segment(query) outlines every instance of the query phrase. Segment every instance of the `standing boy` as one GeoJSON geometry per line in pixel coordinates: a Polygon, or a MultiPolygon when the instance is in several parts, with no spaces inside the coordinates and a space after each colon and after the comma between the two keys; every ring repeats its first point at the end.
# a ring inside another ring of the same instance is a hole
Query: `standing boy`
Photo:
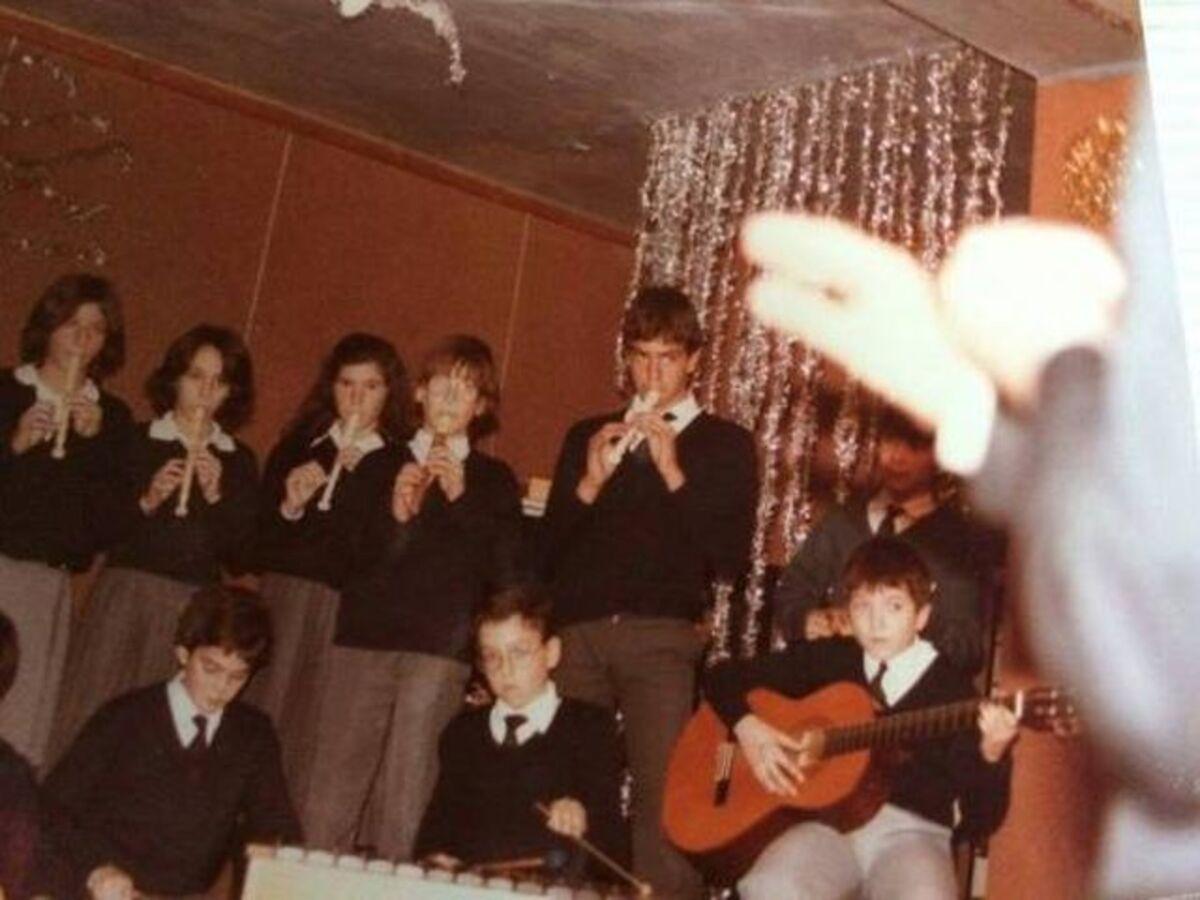
{"type": "MultiPolygon", "coordinates": [[[[737,887],[744,900],[835,900],[846,896],[954,898],[957,892],[950,848],[954,801],[960,802],[964,827],[973,834],[988,834],[1000,824],[1007,808],[1011,765],[1010,747],[1018,732],[1014,714],[998,704],[982,704],[976,732],[906,746],[888,768],[890,798],[867,823],[845,834],[816,820],[794,825],[767,846],[737,887]]],[[[840,638],[808,644],[794,643],[788,650],[749,661],[724,664],[711,672],[706,686],[709,699],[723,722],[733,731],[757,780],[772,793],[791,794],[804,775],[794,756],[803,749],[798,742],[750,712],[746,694],[762,686],[796,698],[838,681],[867,686],[885,715],[957,702],[975,696],[969,679],[920,635],[932,614],[930,574],[915,551],[897,538],[869,539],[852,553],[840,580],[840,596],[847,607],[854,640],[840,638]]]]}
{"type": "Polygon", "coordinates": [[[736,579],[747,565],[754,520],[757,471],[752,437],[745,429],[701,410],[691,388],[704,339],[695,311],[685,295],[676,289],[659,287],[640,290],[627,312],[622,334],[625,363],[635,394],[628,409],[585,420],[570,428],[560,453],[547,510],[548,564],[562,640],[562,660],[557,677],[563,693],[622,711],[628,761],[632,772],[633,861],[635,872],[666,897],[698,897],[701,887],[699,876],[667,842],[659,824],[667,763],[674,740],[692,713],[696,667],[706,640],[699,626],[709,606],[710,579],[736,579]]]}
{"type": "MultiPolygon", "coordinates": [[[[560,659],[560,642],[551,629],[549,596],[534,586],[513,587],[492,596],[475,617],[477,661],[496,699],[491,706],[462,712],[441,734],[439,779],[420,831],[416,854],[444,865],[489,863],[526,858],[545,859],[549,868],[572,869],[568,861],[580,854],[575,844],[560,837],[585,838],[610,856],[625,857],[625,830],[619,807],[620,755],[612,712],[581,701],[561,697],[551,676],[560,659]]],[[[613,873],[591,866],[593,874],[611,879],[613,873]]]]}
{"type": "Polygon", "coordinates": [[[461,705],[470,670],[471,616],[476,606],[493,590],[514,580],[520,529],[520,501],[516,479],[507,464],[472,447],[471,439],[493,415],[500,396],[495,367],[489,346],[473,336],[452,336],[437,344],[424,358],[415,393],[424,424],[404,449],[389,509],[365,532],[365,543],[383,550],[358,576],[351,576],[343,590],[319,726],[313,778],[304,812],[310,837],[317,846],[345,851],[363,845],[392,858],[408,858],[437,776],[437,739],[461,705]]]}
{"type": "Polygon", "coordinates": [[[198,590],[181,615],[174,644],[181,672],[172,680],[133,691],[106,704],[93,716],[44,784],[45,800],[73,886],[97,900],[123,900],[144,895],[181,896],[206,892],[240,840],[298,843],[301,834],[284,783],[278,741],[266,715],[234,699],[268,654],[271,636],[269,617],[258,598],[244,589],[214,586],[198,590]]]}

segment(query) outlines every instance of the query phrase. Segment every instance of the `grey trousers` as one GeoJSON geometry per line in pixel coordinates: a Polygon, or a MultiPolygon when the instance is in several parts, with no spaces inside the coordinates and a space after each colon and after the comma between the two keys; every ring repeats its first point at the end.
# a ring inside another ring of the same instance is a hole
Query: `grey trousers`
{"type": "Polygon", "coordinates": [[[284,768],[291,794],[299,804],[306,797],[312,775],[323,697],[328,683],[327,672],[339,603],[339,593],[325,584],[278,573],[266,573],[260,578],[259,592],[271,614],[273,631],[272,651],[269,665],[256,673],[242,697],[271,715],[281,742],[284,768]]]}
{"type": "Polygon", "coordinates": [[[562,694],[620,710],[623,719],[626,754],[633,780],[631,806],[634,872],[652,884],[657,897],[690,898],[700,897],[704,888],[699,873],[668,842],[660,825],[667,766],[676,738],[693,713],[696,669],[705,641],[692,623],[680,619],[628,616],[621,616],[568,626],[562,632],[562,660],[554,676],[562,694]]]}
{"type": "Polygon", "coordinates": [[[335,646],[330,650],[312,777],[302,811],[308,844],[330,850],[349,851],[356,845],[372,845],[384,858],[410,859],[420,822],[436,782],[438,741],[442,730],[462,705],[464,689],[470,672],[468,665],[448,658],[416,653],[368,650],[335,646]]]}
{"type": "Polygon", "coordinates": [[[36,562],[16,560],[0,554],[0,608],[12,621],[16,630],[20,657],[16,678],[8,694],[0,705],[0,735],[36,767],[44,766],[54,712],[57,705],[67,649],[71,617],[71,599],[69,577],[65,571],[36,562]]]}
{"type": "Polygon", "coordinates": [[[63,755],[91,716],[106,702],[130,690],[171,678],[180,669],[173,650],[178,619],[198,586],[144,571],[115,567],[102,571],[76,622],[69,645],[59,702],[53,725],[47,760],[51,766],[63,755]]]}
{"type": "Polygon", "coordinates": [[[950,847],[950,829],[887,803],[867,824],[845,835],[822,823],[808,822],[791,827],[768,846],[737,886],[741,900],[848,900],[862,896],[871,900],[956,900],[957,888],[950,847]]]}

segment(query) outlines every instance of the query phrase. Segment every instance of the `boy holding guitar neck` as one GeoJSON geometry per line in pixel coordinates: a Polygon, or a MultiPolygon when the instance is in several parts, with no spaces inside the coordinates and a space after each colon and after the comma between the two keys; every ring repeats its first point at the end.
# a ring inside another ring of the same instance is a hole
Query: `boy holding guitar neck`
{"type": "MultiPolygon", "coordinates": [[[[955,898],[957,891],[950,849],[954,802],[959,802],[966,830],[985,835],[1000,825],[1007,808],[1011,770],[1011,747],[1017,735],[1017,717],[1003,705],[985,702],[979,705],[977,728],[953,736],[907,744],[884,763],[888,802],[859,816],[848,831],[812,819],[783,830],[759,855],[738,885],[742,900],[797,898],[812,900],[850,896],[955,898]]],[[[707,695],[718,716],[733,732],[757,781],[771,794],[788,796],[804,790],[807,741],[778,730],[751,711],[747,696],[753,688],[767,688],[792,697],[803,697],[836,682],[864,685],[883,717],[967,700],[975,696],[970,680],[955,670],[921,634],[932,613],[933,587],[926,567],[912,548],[893,538],[874,538],[860,546],[851,556],[841,576],[840,597],[847,606],[854,638],[793,645],[784,652],[716,667],[708,678],[707,695]]]]}

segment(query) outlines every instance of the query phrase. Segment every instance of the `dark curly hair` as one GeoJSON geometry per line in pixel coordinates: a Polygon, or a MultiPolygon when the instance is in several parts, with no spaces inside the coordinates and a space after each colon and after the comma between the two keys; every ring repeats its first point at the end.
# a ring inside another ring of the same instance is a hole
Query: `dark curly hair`
{"type": "Polygon", "coordinates": [[[211,346],[220,354],[222,362],[221,379],[231,387],[227,397],[213,417],[227,430],[236,430],[249,419],[254,402],[253,368],[249,352],[241,337],[235,332],[225,327],[202,323],[194,327],[176,339],[168,348],[161,364],[151,373],[146,383],[146,393],[156,414],[161,415],[174,408],[177,397],[178,380],[188,369],[197,353],[202,347],[211,346]]]}
{"type": "Polygon", "coordinates": [[[371,334],[355,332],[344,336],[323,360],[316,381],[285,430],[287,435],[307,439],[315,438],[327,430],[337,416],[333,387],[343,367],[363,363],[374,363],[383,375],[388,394],[380,415],[379,430],[395,441],[406,439],[412,431],[412,389],[404,366],[391,342],[371,334]]]}
{"type": "Polygon", "coordinates": [[[98,382],[120,369],[125,362],[125,330],[120,300],[109,280],[86,273],[72,273],[60,277],[45,290],[29,315],[20,337],[19,354],[22,362],[39,365],[44,361],[53,332],[72,318],[81,306],[92,302],[98,306],[105,320],[106,328],[105,340],[99,352],[88,367],[87,375],[98,382]]]}

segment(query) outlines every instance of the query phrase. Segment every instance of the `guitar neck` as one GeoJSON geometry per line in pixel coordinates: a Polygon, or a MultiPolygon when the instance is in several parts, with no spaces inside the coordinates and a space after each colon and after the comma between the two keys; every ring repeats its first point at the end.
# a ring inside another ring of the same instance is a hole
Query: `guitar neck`
{"type": "MultiPolygon", "coordinates": [[[[970,730],[975,724],[983,698],[977,698],[951,704],[880,717],[867,722],[826,729],[823,755],[829,756],[938,738],[970,730]]],[[[1010,696],[991,700],[1016,711],[1020,719],[1023,691],[1010,696]]]]}

